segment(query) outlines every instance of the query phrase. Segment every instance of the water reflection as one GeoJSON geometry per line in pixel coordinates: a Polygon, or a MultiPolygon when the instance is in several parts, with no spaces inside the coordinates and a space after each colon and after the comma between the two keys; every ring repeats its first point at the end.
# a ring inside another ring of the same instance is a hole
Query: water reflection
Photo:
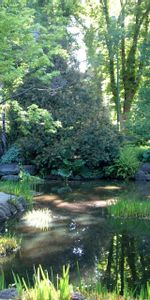
{"type": "Polygon", "coordinates": [[[86,204],[97,201],[101,202],[119,196],[133,198],[141,198],[145,194],[137,192],[137,187],[132,185],[128,185],[128,191],[125,185],[114,184],[90,183],[72,186],[72,193],[60,195],[51,192],[52,186],[43,186],[38,187],[38,191],[42,190],[48,192],[39,198],[38,207],[48,206],[53,212],[52,226],[49,231],[43,232],[39,232],[31,227],[26,227],[24,223],[19,221],[9,228],[17,234],[22,236],[22,244],[21,249],[14,258],[3,265],[7,281],[11,282],[12,278],[11,269],[22,276],[26,276],[26,270],[31,279],[33,272],[33,267],[42,264],[44,268],[50,269],[51,266],[55,273],[60,273],[63,265],[71,264],[71,279],[77,281],[76,270],[76,265],[78,260],[82,278],[86,281],[96,280],[99,279],[111,290],[117,286],[120,292],[123,293],[125,280],[130,287],[138,289],[140,285],[145,284],[150,278],[150,222],[146,221],[137,221],[127,220],[129,221],[115,220],[106,218],[105,211],[101,206],[89,206],[86,204]],[[67,209],[63,206],[57,206],[61,203],[74,204],[77,202],[80,204],[78,208],[82,205],[82,210],[67,209]]]}
{"type": "Polygon", "coordinates": [[[121,234],[114,234],[110,242],[109,251],[104,253],[103,258],[98,264],[98,268],[99,272],[103,274],[103,282],[108,288],[112,290],[116,286],[122,295],[124,290],[124,285],[126,282],[128,286],[134,290],[136,289],[138,291],[142,285],[146,285],[146,283],[150,278],[150,238],[141,237],[138,238],[134,236],[126,234],[128,232],[124,232],[121,234]]]}

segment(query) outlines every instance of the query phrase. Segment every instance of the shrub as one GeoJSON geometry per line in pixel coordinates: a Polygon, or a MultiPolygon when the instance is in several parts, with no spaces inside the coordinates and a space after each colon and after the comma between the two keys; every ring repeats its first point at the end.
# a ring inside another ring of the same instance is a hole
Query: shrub
{"type": "Polygon", "coordinates": [[[21,162],[21,152],[20,148],[15,145],[12,145],[9,149],[1,158],[1,163],[15,163],[13,162],[17,163],[21,162]]]}
{"type": "Polygon", "coordinates": [[[133,178],[140,165],[140,163],[141,149],[138,147],[130,145],[125,145],[125,146],[121,148],[120,153],[118,159],[115,160],[114,164],[110,166],[105,169],[106,173],[107,176],[116,177],[124,179],[128,179],[133,178]]]}

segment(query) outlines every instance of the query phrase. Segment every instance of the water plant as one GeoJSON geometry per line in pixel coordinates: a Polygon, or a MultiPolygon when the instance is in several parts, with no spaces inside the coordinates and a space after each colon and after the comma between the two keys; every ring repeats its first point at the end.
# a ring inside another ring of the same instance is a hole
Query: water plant
{"type": "Polygon", "coordinates": [[[3,192],[18,196],[23,196],[26,201],[27,201],[30,206],[32,205],[33,194],[31,190],[31,187],[29,183],[24,181],[22,182],[15,182],[7,181],[5,182],[0,182],[0,191],[3,192]]]}
{"type": "Polygon", "coordinates": [[[27,224],[25,225],[33,227],[38,228],[43,230],[47,230],[51,227],[52,221],[52,212],[48,209],[44,208],[46,209],[34,209],[25,213],[25,214],[22,219],[27,224]]]}
{"type": "Polygon", "coordinates": [[[71,297],[71,286],[69,282],[69,265],[67,268],[63,267],[63,272],[62,277],[58,278],[57,276],[57,281],[56,288],[54,285],[50,280],[48,272],[43,270],[42,266],[40,265],[34,273],[33,279],[33,287],[30,286],[30,284],[27,284],[24,278],[20,278],[19,275],[17,275],[13,274],[14,279],[18,294],[20,298],[18,299],[35,300],[69,300],[71,297]]]}
{"type": "MultiPolygon", "coordinates": [[[[57,280],[55,285],[52,279],[51,281],[47,270],[43,270],[42,266],[40,265],[35,271],[34,269],[33,282],[32,286],[29,280],[27,281],[23,278],[18,275],[13,273],[14,282],[17,290],[18,295],[18,299],[23,300],[70,300],[75,299],[98,300],[146,300],[150,299],[150,282],[144,288],[143,286],[137,295],[137,290],[130,290],[125,281],[124,285],[124,295],[120,295],[120,291],[116,289],[116,290],[110,292],[98,279],[96,282],[91,281],[89,285],[85,284],[80,285],[80,287],[76,287],[71,285],[69,279],[69,267],[63,267],[62,277],[57,276],[57,280]],[[73,292],[75,289],[77,292],[73,292]]],[[[0,277],[0,290],[5,288],[5,278],[2,270],[0,277]]]]}
{"type": "Polygon", "coordinates": [[[148,201],[144,201],[134,200],[119,199],[115,204],[109,207],[108,208],[108,212],[111,216],[118,217],[126,218],[130,218],[134,217],[135,218],[150,219],[150,202],[148,201]]]}
{"type": "Polygon", "coordinates": [[[5,278],[3,270],[1,270],[0,275],[0,290],[4,289],[5,287],[5,278]]]}
{"type": "Polygon", "coordinates": [[[19,246],[20,242],[17,238],[9,236],[0,236],[0,256],[5,256],[14,252],[19,246]]]}

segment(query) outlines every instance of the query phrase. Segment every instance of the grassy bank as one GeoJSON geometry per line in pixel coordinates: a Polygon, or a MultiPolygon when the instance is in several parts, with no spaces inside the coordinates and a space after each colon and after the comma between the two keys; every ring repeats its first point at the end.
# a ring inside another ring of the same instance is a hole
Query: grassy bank
{"type": "Polygon", "coordinates": [[[18,196],[23,196],[26,201],[31,205],[33,197],[33,194],[31,190],[31,184],[25,181],[16,182],[6,181],[2,181],[4,182],[0,182],[0,192],[4,192],[10,194],[18,196]]]}
{"type": "Polygon", "coordinates": [[[146,219],[150,219],[150,202],[148,201],[146,201],[132,200],[121,199],[117,201],[116,204],[112,205],[113,206],[108,207],[108,211],[110,215],[114,217],[129,218],[137,218],[146,219]]]}

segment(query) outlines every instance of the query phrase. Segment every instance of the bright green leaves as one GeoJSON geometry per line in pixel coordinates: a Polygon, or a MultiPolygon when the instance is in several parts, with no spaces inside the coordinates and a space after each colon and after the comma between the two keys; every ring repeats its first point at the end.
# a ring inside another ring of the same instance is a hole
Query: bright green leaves
{"type": "Polygon", "coordinates": [[[48,13],[46,5],[41,13],[41,14],[45,15],[46,22],[42,22],[40,19],[40,10],[38,13],[37,2],[35,8],[29,7],[27,1],[22,1],[20,0],[16,2],[9,0],[11,1],[3,1],[0,5],[0,50],[1,48],[0,57],[0,81],[3,85],[4,89],[8,91],[15,90],[19,85],[23,83],[24,77],[27,73],[32,76],[44,81],[45,83],[50,82],[51,78],[56,75],[52,70],[53,64],[53,58],[55,55],[66,57],[66,52],[62,47],[61,42],[65,33],[65,27],[63,24],[63,18],[59,15],[60,27],[57,23],[57,16],[55,13],[51,19],[48,13]]]}

